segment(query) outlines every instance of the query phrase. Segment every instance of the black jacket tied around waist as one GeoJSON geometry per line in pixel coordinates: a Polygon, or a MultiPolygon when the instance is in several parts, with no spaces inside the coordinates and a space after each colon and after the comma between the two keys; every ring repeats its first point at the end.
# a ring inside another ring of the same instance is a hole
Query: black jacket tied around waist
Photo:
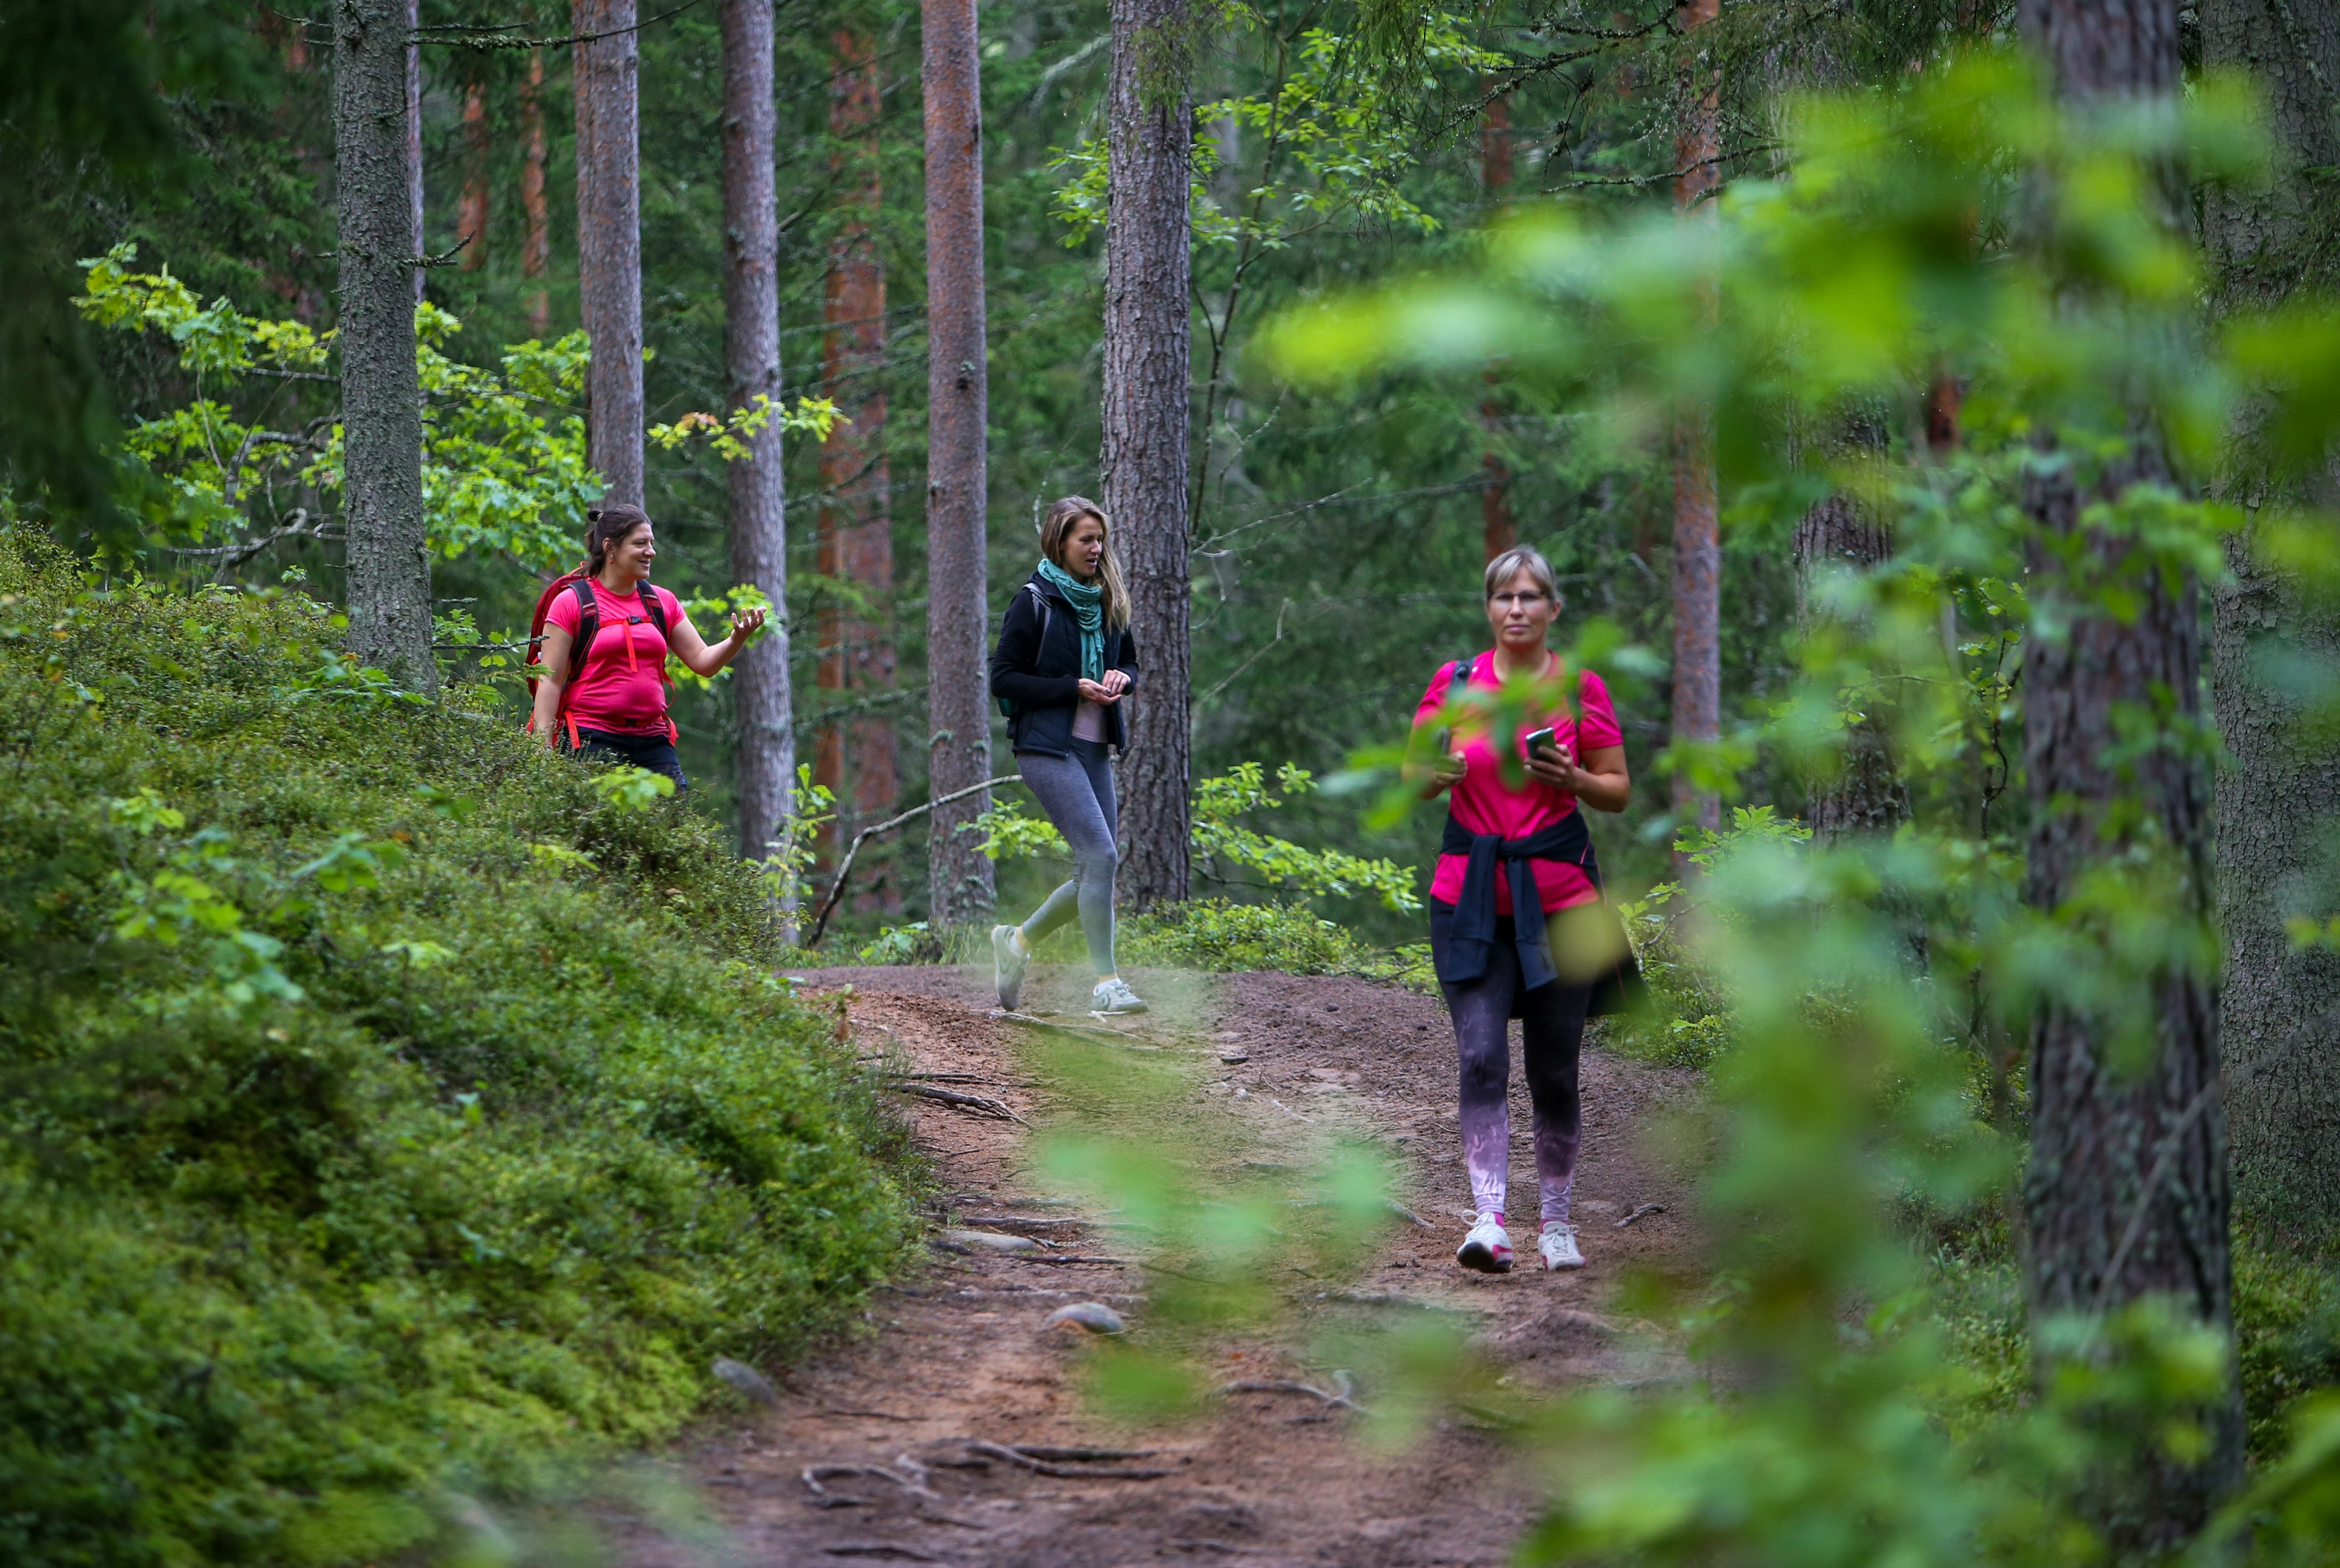
{"type": "MultiPolygon", "coordinates": [[[[1499,871],[1508,881],[1512,903],[1512,934],[1524,990],[1534,990],[1557,980],[1533,861],[1556,861],[1578,866],[1598,894],[1603,885],[1590,835],[1580,808],[1526,839],[1504,839],[1491,834],[1473,834],[1450,813],[1444,827],[1440,853],[1468,857],[1464,880],[1447,939],[1447,964],[1438,978],[1449,984],[1466,984],[1483,978],[1497,936],[1496,880],[1499,871]]],[[[1622,956],[1593,982],[1588,1017],[1617,1014],[1638,1003],[1645,991],[1637,966],[1620,926],[1615,938],[1622,956]]],[[[1604,898],[1598,907],[1615,923],[1604,898]]]]}

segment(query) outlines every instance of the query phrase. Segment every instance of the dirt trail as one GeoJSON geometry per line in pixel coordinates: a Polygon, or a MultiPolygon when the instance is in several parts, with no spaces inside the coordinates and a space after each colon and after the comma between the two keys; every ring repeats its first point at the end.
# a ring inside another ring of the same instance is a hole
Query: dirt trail
{"type": "MultiPolygon", "coordinates": [[[[1356,1567],[1503,1563],[1532,1513],[1532,1494],[1495,1438],[1451,1422],[1396,1455],[1372,1454],[1352,1435],[1354,1414],[1302,1394],[1237,1394],[1217,1402],[1211,1416],[1142,1434],[1108,1429],[1080,1397],[1081,1335],[1042,1326],[1049,1312],[1074,1300],[1103,1301],[1142,1321],[1145,1275],[1133,1265],[936,1252],[931,1265],[875,1299],[871,1335],[790,1374],[777,1408],[705,1435],[680,1457],[685,1479],[706,1488],[729,1540],[712,1553],[639,1533],[621,1553],[628,1568],[682,1568],[725,1561],[784,1568],[864,1560],[1039,1568],[1219,1561],[1356,1567]],[[1146,1458],[1026,1464],[967,1447],[970,1439],[1001,1445],[1155,1449],[1146,1458]],[[1155,1478],[1100,1480],[1071,1473],[1086,1469],[1167,1470],[1155,1478]]],[[[1682,1245],[1682,1196],[1635,1149],[1635,1132],[1662,1103],[1687,1092],[1686,1078],[1590,1050],[1582,1073],[1587,1119],[1575,1205],[1589,1268],[1572,1275],[1471,1275],[1453,1265],[1469,1203],[1456,1130],[1451,1032],[1435,1001],[1368,981],[1266,975],[1132,977],[1156,1008],[1126,1032],[1203,1063],[1196,1109],[1240,1111],[1269,1133],[1285,1117],[1363,1128],[1393,1148],[1406,1205],[1429,1226],[1400,1225],[1348,1292],[1369,1299],[1304,1301],[1292,1339],[1334,1317],[1404,1312],[1395,1295],[1468,1313],[1476,1346],[1518,1384],[1542,1386],[1646,1371],[1648,1356],[1601,1309],[1624,1265],[1682,1245]],[[1621,1231],[1614,1222],[1648,1203],[1667,1206],[1621,1231]]],[[[906,968],[813,971],[811,988],[855,987],[848,1010],[861,1041],[1041,1122],[1050,1108],[1020,1055],[1031,1026],[992,1017],[987,970],[906,968]]],[[[1044,1236],[1058,1254],[1108,1256],[1118,1249],[1028,1180],[1029,1129],[926,1100],[910,1101],[919,1136],[942,1172],[948,1225],[1044,1236]]],[[[1330,1389],[1330,1369],[1305,1367],[1286,1345],[1234,1342],[1219,1353],[1224,1380],[1305,1379],[1330,1389]]],[[[1043,971],[1026,987],[1026,1008],[1089,1024],[1069,978],[1043,971]]],[[[1527,1104],[1514,1071],[1514,1193],[1534,1191],[1526,1149],[1527,1104]]]]}

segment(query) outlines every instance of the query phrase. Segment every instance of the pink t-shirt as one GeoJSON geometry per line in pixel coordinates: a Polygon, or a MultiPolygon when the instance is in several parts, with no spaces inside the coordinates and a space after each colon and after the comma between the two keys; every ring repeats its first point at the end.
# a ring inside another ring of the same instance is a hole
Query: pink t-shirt
{"type": "MultiPolygon", "coordinates": [[[[590,580],[598,603],[599,626],[594,644],[567,696],[567,712],[579,727],[618,734],[663,733],[668,724],[664,667],[669,647],[641,605],[638,591],[620,598],[597,580],[590,580]]],[[[560,626],[574,639],[580,623],[580,608],[574,594],[566,590],[556,597],[548,610],[548,623],[560,626]]],[[[646,583],[642,587],[656,594],[671,632],[688,622],[676,595],[646,583]]]]}
{"type": "MultiPolygon", "coordinates": [[[[1528,776],[1520,789],[1508,788],[1501,775],[1497,755],[1482,722],[1474,720],[1457,727],[1453,743],[1466,759],[1465,777],[1448,792],[1453,815],[1468,831],[1514,839],[1528,838],[1579,809],[1575,796],[1528,776]]],[[[1556,739],[1581,765],[1586,751],[1622,744],[1622,736],[1605,682],[1590,670],[1581,672],[1578,687],[1579,719],[1556,711],[1527,723],[1515,742],[1516,755],[1525,760],[1525,732],[1550,723],[1556,739]]],[[[1593,900],[1599,893],[1581,868],[1570,863],[1536,860],[1532,866],[1543,908],[1547,912],[1593,900]]],[[[1452,905],[1460,899],[1469,862],[1466,855],[1441,855],[1433,882],[1431,898],[1452,905]]],[[[1448,694],[1448,673],[1443,668],[1426,688],[1413,722],[1418,727],[1431,721],[1448,694]]],[[[1480,654],[1472,663],[1472,687],[1498,688],[1492,651],[1480,654]]],[[[1512,913],[1508,877],[1497,876],[1495,897],[1498,915],[1512,913]]]]}

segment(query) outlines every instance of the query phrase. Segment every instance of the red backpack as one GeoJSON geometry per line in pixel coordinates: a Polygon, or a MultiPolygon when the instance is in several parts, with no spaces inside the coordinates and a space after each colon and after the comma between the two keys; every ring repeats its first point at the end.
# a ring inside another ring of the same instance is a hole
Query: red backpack
{"type": "MultiPolygon", "coordinates": [[[[571,750],[580,747],[577,724],[568,710],[577,681],[583,672],[600,629],[599,601],[590,571],[581,566],[552,580],[542,590],[533,611],[526,665],[532,667],[541,664],[544,631],[551,607],[564,591],[574,597],[579,606],[579,626],[572,639],[560,710],[555,722],[566,728],[571,750]]],[[[639,594],[648,618],[664,639],[669,634],[664,609],[657,591],[645,584],[639,594]]],[[[532,709],[527,729],[533,731],[533,701],[540,678],[530,674],[526,682],[532,709]]],[[[670,741],[679,739],[670,715],[666,721],[670,741]]],[[[665,679],[663,662],[659,678],[665,679]]]]}

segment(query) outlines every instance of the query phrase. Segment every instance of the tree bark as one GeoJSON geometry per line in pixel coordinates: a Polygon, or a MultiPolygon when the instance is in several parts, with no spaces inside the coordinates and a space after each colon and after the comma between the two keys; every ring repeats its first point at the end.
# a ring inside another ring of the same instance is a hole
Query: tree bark
{"type": "Polygon", "coordinates": [[[541,102],[544,71],[541,50],[531,50],[521,102],[523,135],[523,156],[521,188],[524,226],[521,263],[522,277],[537,284],[523,295],[523,303],[532,337],[541,340],[550,329],[549,293],[540,281],[548,271],[550,253],[550,223],[546,190],[547,144],[541,102]]]}
{"type": "MultiPolygon", "coordinates": [[[[2218,728],[2233,760],[2216,785],[2219,911],[2226,947],[2221,1022],[2237,1191],[2285,1222],[2313,1226],[2340,1215],[2340,1060],[2329,1048],[2340,1004],[2340,955],[2294,946],[2283,926],[2286,916],[2325,916],[2335,905],[2335,868],[2320,841],[2340,818],[2340,774],[2302,733],[2299,707],[2259,673],[2257,660],[2285,644],[2319,661],[2340,658],[2340,615],[2256,548],[2255,530],[2247,526],[2226,545],[2232,578],[2213,589],[2212,681],[2218,728]]],[[[2274,179],[2263,189],[2217,185],[2205,194],[2205,227],[2222,313],[2276,304],[2303,288],[2329,289],[2340,269],[2331,171],[2340,161],[2328,84],[2340,83],[2340,12],[2300,0],[2204,0],[2200,14],[2205,65],[2252,68],[2266,91],[2277,148],[2274,179]]],[[[2334,474],[2283,481],[2246,440],[2223,485],[2251,518],[2266,501],[2332,504],[2334,474]]]]}
{"type": "MultiPolygon", "coordinates": [[[[1486,392],[1480,409],[1482,425],[1488,434],[1482,459],[1484,487],[1481,493],[1483,554],[1489,562],[1518,543],[1516,519],[1511,501],[1512,476],[1497,448],[1495,438],[1502,417],[1495,374],[1491,371],[1485,377],[1486,392]]],[[[1507,98],[1492,97],[1484,109],[1480,134],[1482,186],[1491,210],[1501,210],[1514,174],[1512,119],[1507,98]]]]}
{"type": "MultiPolygon", "coordinates": [[[[1710,744],[1720,738],[1720,541],[1710,413],[1704,409],[1684,409],[1673,430],[1673,647],[1671,729],[1675,744],[1710,744]]],[[[1714,223],[1713,196],[1720,184],[1720,96],[1716,72],[1701,60],[1694,64],[1687,89],[1690,104],[1676,139],[1675,209],[1683,223],[1714,223]]],[[[1720,826],[1720,799],[1684,771],[1674,775],[1673,803],[1678,822],[1712,829],[1720,826]]],[[[1688,0],[1676,13],[1678,24],[1686,34],[1713,22],[1719,15],[1719,0],[1688,0]]],[[[1676,876],[1689,878],[1696,869],[1683,852],[1675,852],[1676,876]]],[[[1710,322],[1718,305],[1710,289],[1698,306],[1710,322]]]]}
{"type": "MultiPolygon", "coordinates": [[[[422,84],[420,45],[415,40],[419,25],[420,0],[405,0],[402,21],[407,40],[403,55],[404,122],[410,217],[411,256],[418,259],[429,254],[425,247],[424,197],[421,114],[422,84]]],[[[427,272],[419,266],[412,269],[411,282],[413,300],[420,303],[424,297],[427,272]]]]}
{"type": "Polygon", "coordinates": [[[336,172],[339,206],[339,348],[342,364],[346,551],[351,650],[411,691],[435,692],[439,680],[431,652],[431,584],[421,494],[420,396],[416,361],[411,193],[414,180],[406,132],[406,0],[338,0],[334,15],[336,172]]]}
{"type": "MultiPolygon", "coordinates": [[[[880,116],[882,79],[872,35],[848,25],[834,32],[829,116],[835,182],[845,219],[830,245],[824,305],[824,384],[847,418],[821,451],[820,571],[860,592],[860,603],[829,596],[820,629],[819,685],[840,704],[852,693],[876,695],[895,686],[895,652],[887,615],[894,590],[885,372],[887,333],[886,277],[873,227],[882,203],[881,172],[876,134],[880,116]]],[[[895,723],[881,711],[825,722],[816,740],[816,779],[831,789],[839,804],[828,848],[832,853],[859,825],[894,816],[898,809],[898,764],[895,723]]],[[[899,883],[881,876],[857,895],[857,908],[891,913],[900,909],[899,883]]]]}
{"type": "Polygon", "coordinates": [[[1194,25],[1187,0],[1112,0],[1108,130],[1108,213],[1104,321],[1102,496],[1126,569],[1142,673],[1126,721],[1131,738],[1119,767],[1122,895],[1135,910],[1185,900],[1190,891],[1191,775],[1188,516],[1191,353],[1191,92],[1180,64],[1184,33],[1194,25]]]}
{"type": "MultiPolygon", "coordinates": [[[[981,783],[991,776],[987,660],[987,379],[983,242],[982,134],[976,0],[922,0],[929,405],[927,508],[929,785],[932,799],[981,783]]],[[[958,828],[989,808],[988,791],[979,791],[930,814],[929,922],[937,929],[977,920],[994,902],[993,864],[958,828]]]]}
{"type": "Polygon", "coordinates": [[[484,267],[490,199],[488,164],[490,140],[484,78],[476,76],[465,84],[462,112],[465,150],[463,182],[458,209],[458,240],[461,269],[471,273],[484,267]]]}
{"type": "Polygon", "coordinates": [[[792,812],[796,766],[788,627],[785,491],[781,445],[775,141],[773,0],[721,0],[719,10],[723,66],[722,157],[728,409],[751,408],[759,396],[769,400],[773,418],[746,442],[749,455],[728,465],[730,563],[734,581],[760,588],[777,609],[763,638],[735,660],[735,800],[744,856],[762,860],[778,849],[792,812]]]}
{"type": "MultiPolygon", "coordinates": [[[[1910,816],[1909,799],[1882,728],[1865,715],[1847,727],[1841,773],[1813,789],[1807,801],[1806,820],[1820,844],[1889,835],[1910,816]]],[[[1799,620],[1808,633],[1818,628],[1827,613],[1816,603],[1813,590],[1823,574],[1832,570],[1869,571],[1891,559],[1891,536],[1851,495],[1838,491],[1817,502],[1800,521],[1794,535],[1793,552],[1797,569],[1799,620]]]]}
{"type": "MultiPolygon", "coordinates": [[[[2127,457],[2104,462],[2085,491],[2070,467],[2035,468],[2023,499],[2033,530],[2028,589],[2038,614],[2025,650],[2025,761],[2033,822],[2027,860],[2028,901],[2047,913],[2137,855],[2156,856],[2174,881],[2170,921],[2207,923],[2211,898],[2206,779],[2183,740],[2137,756],[2126,738],[2127,714],[2157,714],[2160,727],[2183,729],[2199,721],[2196,590],[2137,560],[2131,541],[2083,527],[2084,507],[2169,478],[2154,433],[2140,420],[2127,457]],[[2072,557],[2085,558],[2093,583],[2119,582],[2136,597],[2135,614],[2123,620],[2067,575],[2072,557]]],[[[2030,1034],[2031,1148],[2025,1185],[2029,1297],[2035,1328],[2058,1315],[2110,1313],[2143,1297],[2166,1298],[2183,1315],[2232,1337],[2229,1196],[2224,1115],[2217,1093],[2217,1009],[2211,978],[2176,964],[2146,977],[2137,1003],[2153,1021],[2147,1060],[2124,1061],[2104,1012],[2053,999],[2034,1015],[2030,1034]]],[[[2067,104],[2111,104],[2178,90],[2177,0],[2025,0],[2022,21],[2067,104]]],[[[2095,1506],[2122,1550],[2161,1553],[2185,1543],[2241,1475],[2239,1386],[2229,1381],[2228,1397],[2208,1412],[2212,1449],[2197,1466],[2147,1452],[2127,1474],[2097,1476],[2095,1506]]],[[[2043,1378],[2053,1363],[2035,1353],[2043,1378]]]]}
{"type": "Polygon", "coordinates": [[[592,347],[588,380],[588,452],[590,463],[607,481],[606,500],[638,505],[643,503],[645,436],[639,203],[637,0],[574,0],[573,26],[579,35],[610,35],[574,46],[580,313],[592,347]]]}

